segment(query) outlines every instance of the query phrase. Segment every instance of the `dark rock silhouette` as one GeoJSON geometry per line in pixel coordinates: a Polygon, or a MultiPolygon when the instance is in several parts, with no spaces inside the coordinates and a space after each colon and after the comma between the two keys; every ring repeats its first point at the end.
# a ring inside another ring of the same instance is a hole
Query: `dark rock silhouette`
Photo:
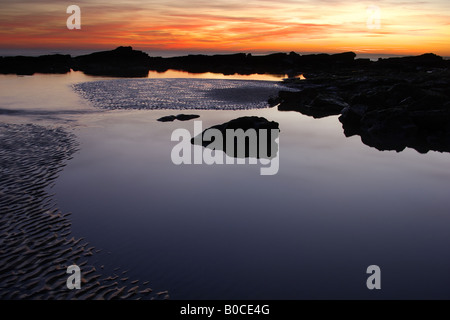
{"type": "Polygon", "coordinates": [[[201,73],[210,72],[221,73],[226,75],[233,74],[247,74],[264,73],[285,75],[286,74],[297,74],[304,69],[327,68],[341,67],[351,65],[355,62],[356,53],[350,52],[330,55],[326,54],[301,55],[293,52],[288,54],[284,53],[277,53],[261,56],[255,56],[251,54],[242,53],[223,55],[194,55],[166,58],[155,57],[151,59],[150,66],[150,70],[163,71],[170,69],[187,71],[193,73],[201,73]]]}
{"type": "Polygon", "coordinates": [[[86,55],[79,56],[72,59],[72,70],[80,70],[87,74],[92,75],[112,76],[123,77],[147,77],[149,69],[148,65],[150,60],[149,56],[145,53],[141,51],[133,50],[132,47],[119,47],[114,50],[98,52],[86,55]]]}
{"type": "Polygon", "coordinates": [[[440,68],[449,66],[450,62],[432,53],[414,57],[408,57],[380,59],[376,62],[365,59],[356,59],[356,54],[352,52],[347,52],[335,54],[315,54],[301,55],[294,52],[286,53],[277,53],[266,55],[253,55],[249,53],[242,53],[218,55],[192,55],[168,58],[156,57],[151,57],[142,51],[134,50],[130,47],[119,47],[113,50],[97,52],[91,54],[74,57],[67,55],[52,55],[37,57],[0,57],[0,73],[26,74],[41,73],[63,73],[68,72],[72,69],[82,71],[87,74],[120,77],[147,77],[149,69],[161,72],[171,69],[197,73],[211,72],[226,74],[275,74],[292,77],[305,73],[353,71],[380,69],[389,69],[399,71],[408,71],[431,67],[440,68]]]}
{"type": "Polygon", "coordinates": [[[412,148],[421,153],[426,153],[431,150],[443,152],[450,152],[450,111],[442,109],[440,110],[434,110],[410,112],[403,108],[394,108],[390,109],[378,110],[366,113],[360,118],[356,117],[349,121],[347,111],[338,119],[343,123],[344,131],[347,137],[356,134],[360,135],[363,142],[368,145],[376,148],[379,150],[391,150],[402,151],[407,147],[412,148]]]}
{"type": "Polygon", "coordinates": [[[358,73],[349,74],[349,70],[342,70],[338,73],[323,73],[309,74],[306,80],[290,80],[290,85],[299,88],[301,92],[291,92],[281,91],[277,99],[279,111],[294,111],[317,118],[340,114],[339,121],[342,122],[345,136],[360,135],[363,143],[381,150],[392,150],[401,151],[407,148],[412,148],[423,154],[431,150],[450,153],[450,71],[442,65],[448,62],[434,55],[424,55],[418,57],[396,58],[388,63],[379,61],[376,67],[364,70],[358,73]]]}
{"type": "Polygon", "coordinates": [[[366,97],[362,98],[364,92],[359,94],[349,106],[344,109],[339,119],[343,125],[345,136],[360,135],[363,142],[380,150],[392,150],[401,151],[408,147],[423,153],[430,151],[450,152],[450,75],[448,70],[424,74],[401,81],[389,87],[372,88],[370,92],[366,92],[366,97]]]}
{"type": "Polygon", "coordinates": [[[249,157],[271,159],[277,155],[278,149],[278,145],[275,140],[276,140],[279,134],[279,124],[273,121],[269,121],[262,117],[249,116],[245,117],[241,117],[219,125],[214,126],[204,130],[201,134],[191,139],[191,143],[197,145],[202,145],[213,150],[223,150],[228,156],[238,158],[247,158],[249,157]],[[240,135],[239,138],[235,139],[234,148],[232,149],[227,148],[227,130],[229,130],[236,133],[237,129],[242,129],[243,135],[240,135]],[[205,134],[212,129],[216,129],[220,132],[223,139],[220,146],[213,145],[214,139],[206,139],[205,134]],[[238,140],[245,143],[244,152],[241,152],[237,147],[238,140]],[[244,139],[244,134],[249,134],[253,132],[256,139],[252,141],[251,138],[244,139]],[[259,130],[265,131],[268,134],[263,136],[259,130]],[[250,145],[253,141],[254,145],[250,145]],[[265,150],[261,150],[262,146],[265,150]],[[266,141],[260,140],[265,139],[266,141]]]}
{"type": "Polygon", "coordinates": [[[448,66],[448,63],[441,57],[432,53],[428,53],[421,55],[417,56],[401,57],[396,57],[384,59],[380,58],[377,62],[378,65],[382,67],[400,70],[405,71],[416,71],[417,69],[433,67],[442,67],[446,65],[448,66]]]}
{"type": "Polygon", "coordinates": [[[150,58],[146,53],[134,50],[130,47],[119,47],[113,50],[98,52],[73,58],[69,55],[48,55],[36,57],[26,57],[22,56],[12,57],[0,57],[0,73],[7,74],[30,75],[37,73],[68,73],[70,69],[83,71],[85,74],[94,75],[122,77],[145,77],[148,75],[150,58]]]}
{"type": "Polygon", "coordinates": [[[327,54],[301,55],[292,52],[288,54],[284,53],[276,53],[263,56],[254,56],[250,54],[242,53],[219,55],[192,55],[168,58],[156,57],[149,57],[145,52],[134,50],[130,47],[119,47],[113,50],[99,52],[75,57],[55,55],[36,57],[6,57],[0,58],[0,73],[31,74],[38,73],[67,73],[70,69],[82,71],[87,74],[92,75],[123,77],[146,77],[149,70],[164,71],[171,69],[197,73],[213,72],[227,75],[236,73],[246,75],[258,73],[262,74],[267,73],[284,75],[289,74],[295,75],[304,70],[323,68],[338,68],[355,64],[355,54],[351,52],[331,55],[327,54]]]}
{"type": "Polygon", "coordinates": [[[171,115],[162,117],[158,119],[157,120],[157,121],[164,122],[171,122],[175,120],[183,121],[187,121],[193,119],[201,117],[198,115],[192,114],[188,115],[184,114],[180,114],[178,115],[171,115]]]}
{"type": "Polygon", "coordinates": [[[64,74],[70,71],[71,59],[70,55],[64,55],[56,54],[54,55],[47,55],[36,57],[17,56],[13,57],[0,57],[0,73],[5,74],[32,75],[36,73],[64,74]]]}
{"type": "Polygon", "coordinates": [[[279,93],[279,101],[282,101],[278,108],[281,111],[298,111],[305,115],[311,116],[315,118],[321,118],[333,115],[339,115],[344,108],[349,105],[340,97],[335,93],[324,92],[315,88],[306,88],[299,92],[283,91],[279,93]]]}

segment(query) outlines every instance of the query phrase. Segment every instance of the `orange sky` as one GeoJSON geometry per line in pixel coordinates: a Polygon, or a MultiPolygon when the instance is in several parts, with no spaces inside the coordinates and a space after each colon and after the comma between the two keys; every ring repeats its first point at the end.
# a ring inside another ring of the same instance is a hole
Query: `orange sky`
{"type": "Polygon", "coordinates": [[[418,54],[430,52],[450,57],[450,0],[420,1],[398,0],[375,1],[310,0],[252,0],[248,1],[238,0],[139,0],[123,1],[111,0],[91,1],[83,0],[66,3],[59,0],[38,1],[34,0],[0,0],[0,48],[9,49],[21,48],[78,49],[111,49],[121,45],[130,45],[137,49],[149,51],[175,50],[197,52],[201,51],[222,52],[232,51],[251,52],[293,51],[300,52],[331,52],[354,51],[358,53],[418,54]],[[66,26],[68,15],[65,10],[69,4],[77,4],[81,9],[81,30],[68,30],[66,26]],[[380,8],[381,22],[379,29],[368,29],[368,8],[371,4],[380,8]]]}

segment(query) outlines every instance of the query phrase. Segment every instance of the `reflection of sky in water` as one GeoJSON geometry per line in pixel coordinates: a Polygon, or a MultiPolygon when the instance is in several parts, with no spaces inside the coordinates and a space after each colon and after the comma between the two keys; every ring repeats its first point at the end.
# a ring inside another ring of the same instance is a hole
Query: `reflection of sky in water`
{"type": "MultiPolygon", "coordinates": [[[[280,172],[274,176],[259,176],[260,165],[173,165],[170,159],[171,148],[177,143],[169,141],[172,131],[177,128],[193,129],[193,121],[164,123],[155,120],[162,116],[174,113],[170,110],[141,111],[137,110],[108,111],[77,116],[77,133],[82,147],[58,178],[54,191],[61,210],[71,213],[73,235],[85,237],[91,244],[108,252],[103,258],[129,269],[129,276],[150,280],[155,288],[167,288],[172,298],[232,299],[251,298],[450,298],[448,243],[449,207],[448,187],[450,180],[449,155],[432,152],[422,155],[410,149],[400,153],[379,151],[362,144],[358,137],[345,138],[336,116],[317,120],[292,112],[279,112],[275,109],[233,111],[215,111],[195,110],[190,113],[199,114],[205,128],[247,115],[261,116],[280,124],[280,172]],[[372,264],[380,265],[382,274],[382,290],[374,293],[366,288],[366,267],[372,264]]],[[[62,85],[67,78],[41,76],[43,91],[51,84],[53,94],[60,89],[67,94],[64,107],[68,109],[87,109],[84,103],[62,85]]],[[[24,98],[21,109],[31,108],[33,103],[24,98]]],[[[3,121],[11,118],[0,116],[3,121]]]]}

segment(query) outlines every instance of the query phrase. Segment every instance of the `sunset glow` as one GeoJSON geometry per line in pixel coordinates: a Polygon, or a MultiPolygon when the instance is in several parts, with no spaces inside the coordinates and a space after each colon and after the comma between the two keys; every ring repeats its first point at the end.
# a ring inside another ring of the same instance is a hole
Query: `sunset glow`
{"type": "Polygon", "coordinates": [[[56,49],[111,49],[120,45],[130,45],[137,49],[150,51],[233,52],[270,52],[277,51],[316,52],[331,52],[354,51],[358,53],[418,54],[430,52],[445,56],[450,56],[450,2],[446,0],[424,1],[419,2],[394,0],[357,2],[340,0],[321,0],[317,1],[293,0],[270,1],[266,0],[237,1],[233,0],[206,1],[202,0],[186,1],[175,0],[131,1],[105,0],[92,2],[84,0],[69,3],[54,0],[34,1],[29,0],[17,1],[2,0],[0,16],[0,47],[6,49],[47,48],[56,49]],[[68,16],[66,9],[69,4],[77,4],[81,9],[81,30],[67,30],[66,23],[68,16]],[[369,5],[380,8],[380,28],[369,29],[367,23],[369,5]]]}

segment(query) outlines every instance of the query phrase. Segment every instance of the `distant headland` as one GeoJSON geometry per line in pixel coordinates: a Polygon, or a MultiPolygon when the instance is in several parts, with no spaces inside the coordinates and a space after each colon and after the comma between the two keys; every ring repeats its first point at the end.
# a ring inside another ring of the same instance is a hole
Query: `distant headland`
{"type": "Polygon", "coordinates": [[[68,73],[71,69],[75,71],[81,71],[89,75],[124,77],[146,77],[149,71],[163,72],[170,69],[196,73],[214,72],[227,75],[236,74],[248,75],[253,74],[280,74],[294,76],[307,72],[326,71],[330,72],[348,69],[395,69],[404,71],[413,70],[423,67],[434,67],[449,68],[450,61],[431,53],[424,54],[419,56],[380,59],[374,62],[369,59],[356,59],[356,54],[352,52],[347,52],[335,54],[313,54],[301,55],[294,52],[263,55],[253,55],[249,53],[224,54],[220,55],[191,55],[166,58],[150,56],[144,52],[121,46],[113,50],[96,52],[90,54],[73,57],[69,55],[57,54],[34,57],[24,56],[0,57],[0,74],[32,75],[36,73],[59,74],[68,73]]]}

